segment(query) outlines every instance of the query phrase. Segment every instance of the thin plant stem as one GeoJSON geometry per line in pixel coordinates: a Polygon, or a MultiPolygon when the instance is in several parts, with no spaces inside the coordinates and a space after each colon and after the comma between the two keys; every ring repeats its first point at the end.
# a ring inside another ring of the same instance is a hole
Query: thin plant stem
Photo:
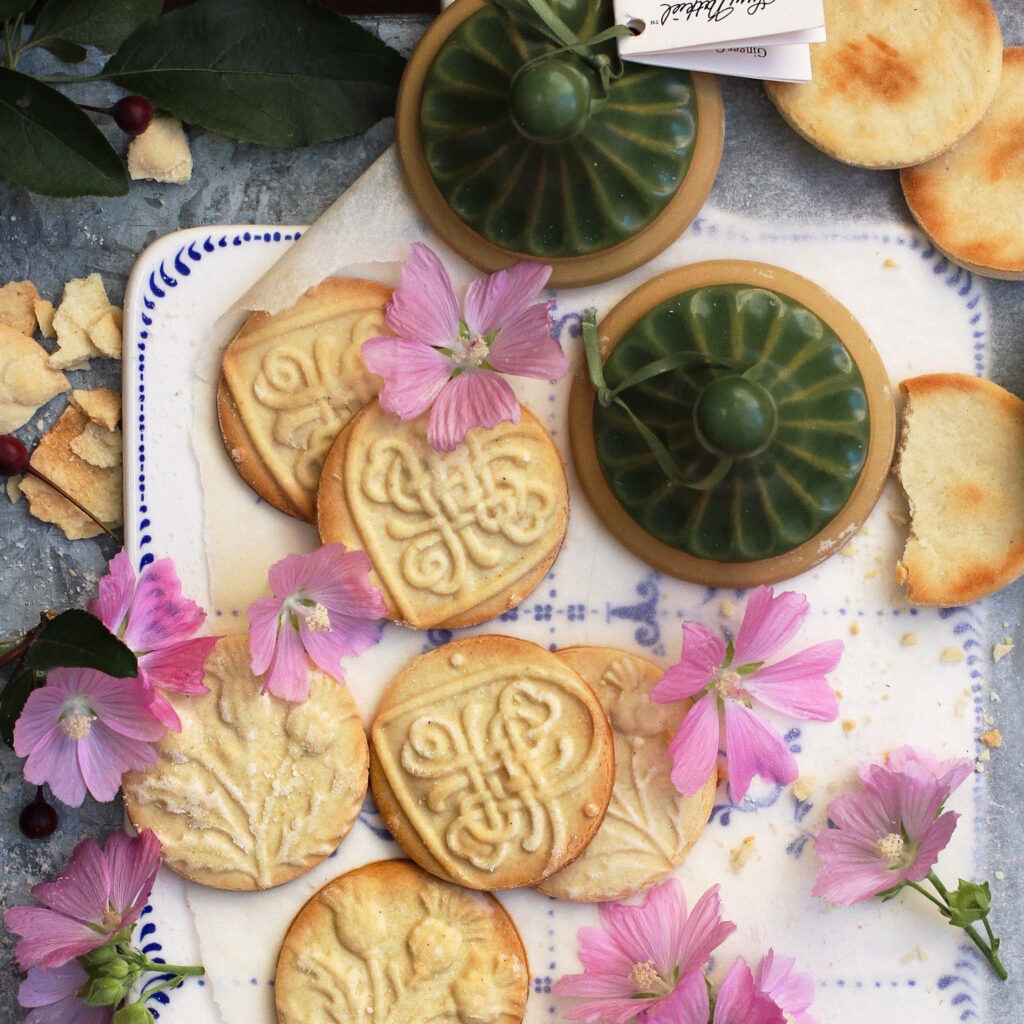
{"type": "Polygon", "coordinates": [[[36,477],[54,490],[94,522],[106,533],[120,545],[122,544],[121,540],[88,509],[56,483],[33,467],[29,465],[27,472],[36,477]]]}
{"type": "Polygon", "coordinates": [[[11,23],[5,20],[3,25],[5,43],[6,59],[8,67],[12,70],[16,67],[16,63],[11,41],[11,23]]]}
{"type": "Polygon", "coordinates": [[[107,77],[102,74],[93,74],[95,75],[71,76],[66,75],[48,76],[33,76],[37,81],[49,84],[68,84],[87,83],[95,81],[103,81],[107,77]]]}
{"type": "MultiPolygon", "coordinates": [[[[972,925],[964,925],[963,929],[988,961],[1001,980],[1006,980],[1008,976],[1007,970],[999,958],[995,948],[997,941],[991,930],[987,920],[987,915],[983,915],[982,919],[991,940],[992,944],[987,943],[984,939],[972,925]]],[[[949,916],[949,894],[948,890],[937,876],[934,871],[930,871],[927,877],[929,881],[946,903],[945,916],[949,916]]],[[[921,892],[928,895],[923,889],[914,885],[921,892]]]]}
{"type": "Polygon", "coordinates": [[[948,918],[950,914],[948,906],[936,898],[918,883],[907,881],[907,886],[918,892],[937,907],[938,907],[943,916],[948,918]]]}

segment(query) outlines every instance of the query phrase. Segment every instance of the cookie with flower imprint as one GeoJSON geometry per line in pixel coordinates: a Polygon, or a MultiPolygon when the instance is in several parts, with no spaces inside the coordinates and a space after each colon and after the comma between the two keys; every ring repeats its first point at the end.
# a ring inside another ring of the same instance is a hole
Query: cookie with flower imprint
{"type": "Polygon", "coordinates": [[[371,728],[371,787],[384,822],[407,855],[435,876],[470,888],[494,890],[536,884],[567,865],[583,852],[599,828],[610,799],[615,769],[612,730],[598,699],[580,675],[563,660],[539,645],[509,636],[485,635],[452,642],[417,657],[396,675],[384,693],[371,728]]]}
{"type": "Polygon", "coordinates": [[[610,803],[601,827],[583,853],[569,865],[536,886],[547,895],[578,901],[620,900],[655,885],[681,863],[702,832],[712,810],[719,777],[713,768],[703,786],[693,796],[680,795],[671,779],[673,763],[668,751],[670,741],[690,706],[690,700],[667,705],[654,703],[649,695],[664,671],[650,660],[613,648],[580,646],[554,652],[592,687],[610,720],[613,729],[616,773],[610,803]]]}
{"type": "Polygon", "coordinates": [[[276,969],[274,993],[279,1024],[296,1024],[324,1020],[347,1024],[371,1020],[378,1024],[421,1024],[426,1021],[450,1021],[459,1024],[517,1024],[522,1018],[528,994],[529,972],[526,954],[514,923],[492,894],[469,891],[438,880],[406,860],[390,860],[367,864],[338,877],[313,896],[294,919],[283,942],[276,969]]]}
{"type": "Polygon", "coordinates": [[[458,628],[486,621],[518,605],[542,580],[559,552],[568,524],[568,490],[563,461],[551,436],[532,412],[521,406],[519,423],[501,422],[491,428],[475,427],[450,451],[438,451],[428,440],[428,414],[407,421],[393,417],[373,400],[344,428],[325,459],[317,500],[317,524],[323,543],[340,542],[367,552],[374,566],[370,581],[382,591],[390,619],[421,628],[458,628]]]}
{"type": "Polygon", "coordinates": [[[331,854],[353,825],[366,792],[368,764],[367,743],[356,704],[347,688],[327,673],[309,666],[309,698],[297,703],[260,691],[265,680],[251,672],[248,635],[222,637],[206,661],[203,681],[208,691],[197,695],[165,694],[182,724],[181,732],[170,732],[155,745],[159,759],[153,767],[126,773],[122,783],[127,813],[136,829],[150,828],[161,839],[163,860],[172,870],[203,885],[235,891],[265,890],[306,873],[331,854]]]}
{"type": "Polygon", "coordinates": [[[217,392],[218,419],[226,448],[239,474],[258,495],[284,513],[314,522],[316,489],[324,457],[340,430],[378,391],[381,379],[367,369],[361,354],[362,343],[387,331],[384,311],[392,289],[376,282],[351,278],[329,278],[305,292],[292,307],[272,315],[262,311],[251,315],[225,350],[217,392]]]}

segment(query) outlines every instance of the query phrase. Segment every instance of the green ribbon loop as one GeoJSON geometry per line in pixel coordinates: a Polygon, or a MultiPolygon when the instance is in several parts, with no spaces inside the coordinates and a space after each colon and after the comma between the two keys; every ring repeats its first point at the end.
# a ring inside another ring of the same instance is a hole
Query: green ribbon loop
{"type": "Polygon", "coordinates": [[[591,310],[582,317],[581,325],[589,378],[595,390],[598,403],[605,408],[616,405],[627,414],[664,474],[672,483],[699,491],[708,491],[717,486],[731,470],[734,459],[721,456],[711,471],[704,476],[696,479],[685,473],[679,462],[652,430],[638,418],[620,396],[621,391],[657,376],[677,369],[704,366],[719,366],[737,370],[742,364],[732,360],[712,360],[702,353],[685,352],[663,357],[638,370],[614,389],[609,388],[604,378],[599,336],[595,311],[591,310]]]}
{"type": "Polygon", "coordinates": [[[599,85],[598,98],[604,100],[611,81],[620,77],[624,70],[622,62],[618,57],[612,59],[605,55],[591,52],[593,48],[612,39],[637,34],[636,30],[626,25],[614,25],[586,39],[580,39],[555,12],[546,0],[490,0],[513,20],[520,20],[548,38],[557,48],[526,63],[523,67],[528,67],[561,53],[570,52],[581,58],[597,74],[599,85]]]}

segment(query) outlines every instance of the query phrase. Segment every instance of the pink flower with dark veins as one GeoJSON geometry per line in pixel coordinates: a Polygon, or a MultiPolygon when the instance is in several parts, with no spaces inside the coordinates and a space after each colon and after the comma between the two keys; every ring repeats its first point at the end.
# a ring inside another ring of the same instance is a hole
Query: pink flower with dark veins
{"type": "Polygon", "coordinates": [[[80,807],[88,790],[100,802],[112,800],[118,791],[123,772],[153,765],[158,758],[151,743],[165,735],[166,727],[153,715],[150,696],[137,678],[116,679],[94,669],[61,667],[49,670],[46,684],[30,693],[14,728],[14,749],[17,756],[27,758],[24,773],[27,780],[38,785],[48,784],[56,797],[68,806],[80,807]]]}
{"type": "Polygon", "coordinates": [[[219,638],[215,636],[194,637],[207,615],[196,603],[182,595],[180,583],[172,559],[159,559],[146,566],[137,579],[127,553],[122,550],[109,563],[108,574],[99,581],[98,596],[87,604],[87,610],[98,618],[137,655],[140,680],[149,696],[152,712],[167,728],[180,732],[181,723],[173,707],[160,691],[165,690],[185,694],[200,694],[208,689],[203,683],[203,664],[219,638]]]}
{"type": "Polygon", "coordinates": [[[557,994],[583,1000],[563,1013],[564,1019],[621,1024],[635,1018],[642,1024],[707,1024],[710,1006],[704,970],[713,952],[736,928],[732,923],[723,921],[717,885],[706,891],[688,914],[684,889],[673,876],[649,891],[643,905],[611,903],[597,905],[602,928],[584,927],[579,930],[579,953],[584,973],[561,977],[552,990],[557,994]]]}
{"type": "Polygon", "coordinates": [[[569,367],[559,343],[552,337],[548,302],[535,302],[551,273],[551,266],[523,261],[469,284],[462,317],[452,282],[438,256],[423,243],[412,244],[399,283],[387,305],[386,324],[398,337],[377,337],[363,343],[362,356],[368,368],[385,379],[378,397],[383,410],[408,421],[430,410],[427,431],[429,443],[440,452],[452,451],[475,425],[490,428],[504,421],[519,423],[520,406],[503,373],[545,380],[561,378],[569,367]]]}
{"type": "MultiPolygon", "coordinates": [[[[103,850],[95,839],[87,839],[78,845],[64,870],[55,881],[36,885],[31,893],[44,907],[15,907],[5,911],[4,920],[9,930],[23,937],[14,950],[19,966],[24,972],[40,967],[50,975],[48,979],[35,978],[35,983],[52,982],[56,985],[66,975],[54,976],[51,971],[103,945],[116,933],[137,921],[152,887],[160,863],[160,842],[152,831],[146,829],[136,838],[120,832],[110,835],[103,850]]],[[[58,990],[48,987],[39,992],[58,990]]],[[[34,984],[28,991],[38,991],[34,984]]]]}
{"type": "Polygon", "coordinates": [[[304,701],[309,695],[309,659],[331,676],[343,682],[342,657],[361,654],[380,639],[380,621],[388,612],[381,591],[370,583],[371,560],[363,551],[346,551],[344,544],[328,544],[310,553],[289,555],[269,568],[269,580],[274,597],[257,600],[249,608],[251,668],[256,675],[266,674],[263,690],[290,701],[304,701]]]}
{"type": "Polygon", "coordinates": [[[959,815],[942,807],[953,791],[973,772],[973,763],[966,758],[941,762],[927,750],[906,746],[891,752],[885,764],[865,763],[859,767],[862,789],[837,796],[828,806],[828,814],[835,827],[823,830],[815,839],[814,848],[824,863],[812,893],[835,903],[851,905],[908,882],[922,882],[951,838],[959,815]]]}
{"type": "Polygon", "coordinates": [[[766,660],[784,647],[795,635],[810,611],[805,596],[791,591],[775,596],[771,587],[760,586],[750,595],[736,641],[727,643],[702,624],[684,622],[681,662],[669,669],[652,690],[652,699],[661,704],[690,697],[695,701],[677,729],[668,751],[673,760],[672,781],[684,796],[700,791],[716,765],[724,719],[725,747],[730,793],[735,801],[744,798],[755,775],[780,784],[792,783],[799,775],[794,757],[780,734],[759,719],[752,709],[755,702],[794,718],[833,721],[838,713],[838,699],[825,678],[838,664],[844,647],[841,640],[820,643],[769,665],[766,660]]]}

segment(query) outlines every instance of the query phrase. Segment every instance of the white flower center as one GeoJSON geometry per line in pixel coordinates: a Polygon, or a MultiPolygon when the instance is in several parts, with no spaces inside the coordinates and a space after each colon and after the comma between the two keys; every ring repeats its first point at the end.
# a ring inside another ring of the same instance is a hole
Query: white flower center
{"type": "Polygon", "coordinates": [[[717,670],[712,679],[711,685],[716,689],[721,697],[734,700],[741,700],[746,694],[742,686],[742,678],[737,672],[723,667],[717,670]]]}
{"type": "Polygon", "coordinates": [[[876,843],[876,849],[879,855],[891,866],[899,863],[904,856],[906,849],[906,844],[901,834],[890,833],[876,843]]]}
{"type": "Polygon", "coordinates": [[[638,962],[634,964],[628,976],[629,980],[637,987],[638,994],[666,995],[671,992],[672,988],[658,972],[652,959],[642,963],[638,962]]]}
{"type": "Polygon", "coordinates": [[[329,613],[325,606],[319,602],[317,602],[303,612],[305,615],[306,627],[309,632],[318,632],[329,631],[331,628],[329,613]]]}

